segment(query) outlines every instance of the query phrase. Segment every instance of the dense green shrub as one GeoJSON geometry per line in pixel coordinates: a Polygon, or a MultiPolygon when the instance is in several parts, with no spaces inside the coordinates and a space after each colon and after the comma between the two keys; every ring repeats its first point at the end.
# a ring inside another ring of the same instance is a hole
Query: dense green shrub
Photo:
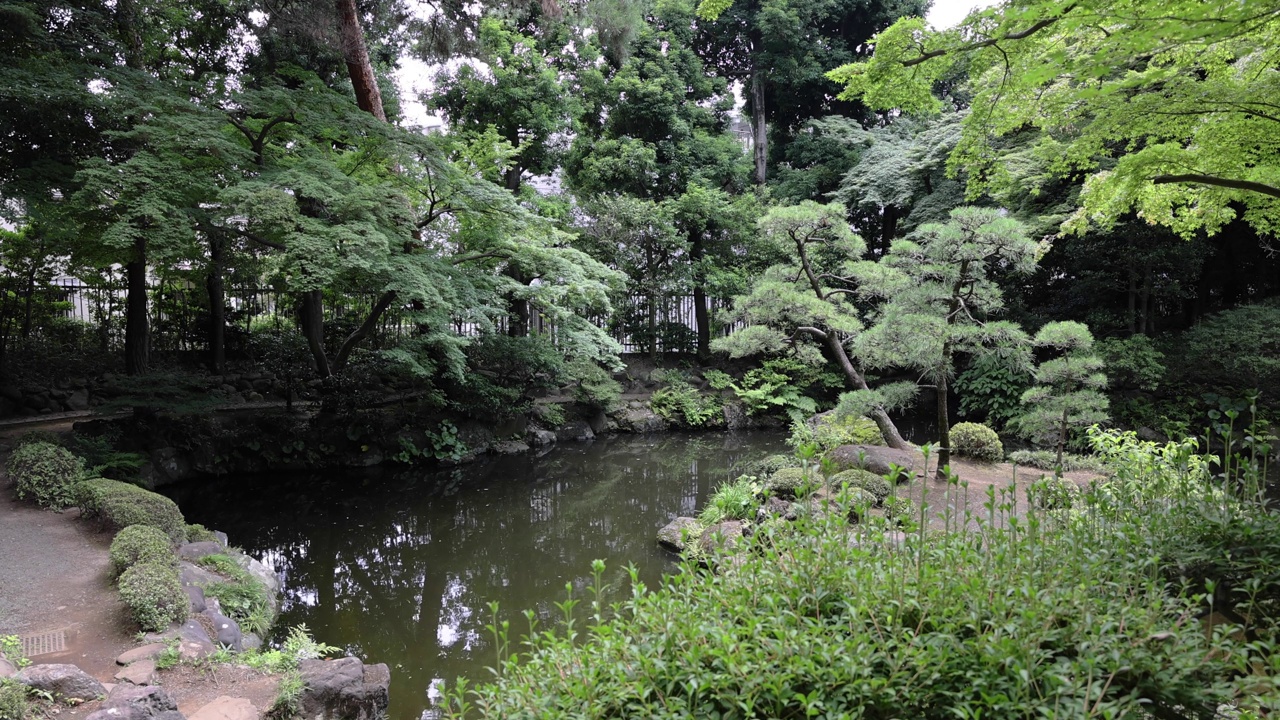
{"type": "Polygon", "coordinates": [[[1157,349],[1149,336],[1138,334],[1126,339],[1114,338],[1106,338],[1095,343],[1095,351],[1104,361],[1110,387],[1114,390],[1137,389],[1148,391],[1156,391],[1167,373],[1164,363],[1164,354],[1157,349]]]}
{"type": "MultiPolygon", "coordinates": [[[[1054,452],[1046,450],[1019,450],[1009,453],[1008,458],[1010,462],[1045,470],[1056,470],[1056,456],[1054,452]]],[[[1100,472],[1105,471],[1105,466],[1102,460],[1093,456],[1064,453],[1062,461],[1062,471],[1067,472],[1081,470],[1100,472]]]]}
{"type": "Polygon", "coordinates": [[[158,528],[145,525],[131,525],[120,530],[112,541],[109,552],[113,575],[119,575],[129,568],[140,563],[176,563],[176,557],[171,540],[167,534],[158,528]]]}
{"type": "Polygon", "coordinates": [[[793,445],[798,440],[815,443],[822,452],[844,445],[877,445],[882,446],[886,444],[878,426],[869,418],[855,415],[841,416],[834,411],[817,415],[807,423],[810,435],[804,438],[795,438],[794,433],[798,430],[793,427],[793,445]]]}
{"type": "Polygon", "coordinates": [[[776,454],[746,464],[742,469],[742,474],[753,476],[762,479],[767,479],[779,470],[786,468],[794,468],[799,466],[800,462],[795,456],[776,454]]]}
{"type": "MultiPolygon", "coordinates": [[[[604,620],[602,601],[592,606],[595,620],[562,632],[539,626],[519,656],[501,657],[493,683],[456,686],[444,708],[451,717],[860,717],[864,718],[1207,717],[1238,697],[1237,671],[1266,660],[1267,644],[1248,644],[1225,633],[1208,638],[1194,618],[1204,611],[1204,597],[1182,583],[1152,576],[1153,561],[1164,567],[1172,541],[1205,524],[1206,509],[1215,508],[1227,517],[1249,516],[1210,486],[1206,466],[1176,449],[1160,457],[1136,447],[1142,456],[1120,471],[1105,492],[1091,492],[1073,514],[1060,514],[1030,533],[1009,524],[1007,496],[995,499],[992,519],[977,519],[982,541],[967,531],[948,532],[920,526],[899,552],[874,522],[849,530],[832,513],[802,517],[785,533],[763,527],[745,542],[750,545],[712,579],[690,564],[656,591],[637,589],[604,620]]],[[[1259,536],[1239,544],[1263,555],[1252,567],[1280,560],[1280,548],[1259,536]]],[[[498,626],[498,648],[518,645],[498,626]]],[[[594,598],[605,596],[598,579],[594,598]]]]}
{"type": "Polygon", "coordinates": [[[871,494],[878,506],[892,493],[892,488],[889,482],[883,477],[867,470],[855,468],[843,471],[834,475],[830,479],[831,485],[839,487],[847,484],[850,488],[860,488],[871,494]]]}
{"type": "Polygon", "coordinates": [[[586,405],[606,411],[616,408],[620,402],[622,387],[607,370],[593,361],[584,358],[573,361],[566,366],[566,372],[574,384],[573,395],[575,400],[586,405]]]}
{"type": "Polygon", "coordinates": [[[1001,427],[1022,411],[1020,396],[1032,383],[1032,376],[1027,368],[1018,366],[1014,358],[1002,356],[996,352],[977,356],[964,371],[956,377],[954,388],[960,399],[960,411],[962,416],[969,417],[976,414],[992,427],[1001,427]]]}
{"type": "Polygon", "coordinates": [[[1177,346],[1176,369],[1184,381],[1219,392],[1229,388],[1241,391],[1256,388],[1272,399],[1280,394],[1280,300],[1274,299],[1268,302],[1231,309],[1209,317],[1182,334],[1177,346]]]}
{"type": "Polygon", "coordinates": [[[515,337],[490,332],[475,339],[466,347],[466,357],[470,371],[451,398],[458,409],[472,415],[501,418],[514,416],[526,412],[537,394],[558,387],[563,379],[564,369],[563,354],[544,336],[515,337]]]}
{"type": "Polygon", "coordinates": [[[185,621],[189,611],[189,599],[182,587],[178,570],[175,564],[162,562],[148,562],[135,565],[126,570],[119,579],[120,597],[129,608],[134,619],[143,630],[157,632],[166,629],[170,624],[185,621]]]}
{"type": "Polygon", "coordinates": [[[821,483],[815,472],[796,467],[787,467],[778,470],[768,477],[765,488],[772,494],[785,498],[797,497],[821,483]]]}
{"type": "Polygon", "coordinates": [[[19,446],[11,455],[8,461],[8,473],[14,482],[16,495],[21,499],[31,499],[41,506],[56,509],[61,509],[73,504],[73,488],[84,476],[83,461],[62,447],[46,442],[34,442],[19,446]]]}
{"type": "Polygon", "coordinates": [[[957,455],[987,462],[1000,462],[1004,457],[1003,446],[997,434],[987,426],[977,423],[964,422],[954,425],[950,430],[951,448],[957,455]]]}
{"type": "Polygon", "coordinates": [[[206,528],[201,524],[196,523],[194,524],[187,524],[185,533],[186,541],[190,543],[199,542],[218,542],[219,538],[213,531],[206,528]]]}
{"type": "Polygon", "coordinates": [[[176,545],[186,540],[186,524],[180,510],[174,502],[168,498],[142,488],[119,481],[98,478],[80,482],[74,487],[75,503],[89,516],[97,519],[109,528],[117,530],[133,525],[146,525],[163,530],[176,545]]]}
{"type": "Polygon", "coordinates": [[[1029,501],[1037,508],[1048,510],[1054,510],[1071,509],[1080,493],[1080,488],[1072,481],[1059,476],[1042,476],[1029,487],[1027,493],[1029,501]]]}
{"type": "Polygon", "coordinates": [[[24,720],[44,716],[39,712],[35,701],[32,697],[32,688],[11,678],[0,678],[0,717],[4,720],[24,720]]]}
{"type": "Polygon", "coordinates": [[[743,476],[734,481],[722,484],[716,489],[697,519],[707,527],[726,520],[745,520],[753,518],[760,503],[761,486],[749,476],[743,476]]]}
{"type": "Polygon", "coordinates": [[[888,520],[896,524],[900,524],[908,521],[915,516],[916,511],[915,504],[909,498],[901,496],[892,495],[884,499],[883,506],[884,516],[888,520]]]}

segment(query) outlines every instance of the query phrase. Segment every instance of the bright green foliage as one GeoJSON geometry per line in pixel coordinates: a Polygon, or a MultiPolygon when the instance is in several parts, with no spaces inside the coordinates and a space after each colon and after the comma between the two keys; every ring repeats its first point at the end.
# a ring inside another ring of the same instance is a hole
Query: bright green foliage
{"type": "Polygon", "coordinates": [[[1057,475],[1043,476],[1028,488],[1028,498],[1034,507],[1047,510],[1066,510],[1071,508],[1081,494],[1079,486],[1072,481],[1057,475]]]}
{"type": "Polygon", "coordinates": [[[184,622],[189,614],[189,598],[182,588],[176,563],[168,562],[150,562],[134,565],[123,572],[118,583],[121,598],[129,609],[133,618],[144,631],[157,632],[167,629],[170,624],[184,622]]]}
{"type": "Polygon", "coordinates": [[[1263,99],[1280,95],[1280,79],[1267,49],[1280,44],[1280,15],[1271,7],[1228,0],[1176,0],[1158,4],[1137,0],[1010,0],[972,14],[957,28],[931,32],[920,18],[902,19],[876,37],[873,59],[833,70],[828,76],[846,86],[842,96],[861,99],[872,107],[916,113],[934,111],[941,105],[933,95],[934,83],[958,68],[967,70],[975,89],[961,142],[951,157],[951,169],[968,173],[970,198],[988,189],[1001,193],[1018,175],[1007,167],[991,139],[1038,128],[1034,152],[1056,176],[1089,171],[1079,212],[1063,226],[1078,232],[1093,224],[1108,227],[1129,212],[1189,237],[1201,229],[1213,233],[1243,210],[1243,218],[1261,233],[1280,228],[1280,153],[1275,117],[1263,99]]]}
{"type": "Polygon", "coordinates": [[[8,474],[13,479],[16,496],[21,499],[30,499],[41,506],[57,510],[73,504],[73,487],[83,479],[85,473],[82,460],[60,446],[45,442],[23,444],[11,454],[7,463],[8,474]]]}
{"type": "MultiPolygon", "coordinates": [[[[1221,549],[1277,523],[1275,513],[1234,506],[1229,500],[1169,493],[1176,467],[1139,448],[1110,489],[1084,495],[1075,515],[1039,516],[1031,533],[1023,520],[1014,529],[1005,513],[1014,498],[992,494],[995,522],[979,519],[982,543],[970,532],[930,531],[926,525],[900,549],[875,523],[860,523],[850,532],[843,516],[803,517],[784,532],[762,528],[713,579],[691,565],[656,590],[638,589],[610,615],[561,629],[533,628],[523,653],[502,658],[491,683],[456,687],[445,712],[451,717],[521,718],[742,716],[779,718],[813,716],[889,718],[1024,717],[1107,717],[1179,716],[1185,708],[1205,708],[1205,715],[1238,697],[1235,674],[1266,655],[1226,632],[1209,638],[1194,619],[1206,609],[1204,594],[1176,580],[1185,560],[1219,553],[1210,578],[1222,580],[1277,558],[1273,547],[1243,563],[1221,549]]],[[[1185,475],[1187,486],[1212,487],[1206,474],[1185,475]]],[[[1274,582],[1266,579],[1264,593],[1273,598],[1274,582]]]]}
{"type": "Polygon", "coordinates": [[[574,396],[577,401],[592,407],[609,410],[616,408],[620,401],[622,386],[609,372],[592,360],[580,359],[566,365],[566,370],[575,381],[574,396]]]}
{"type": "Polygon", "coordinates": [[[1019,276],[1031,272],[1041,252],[1040,246],[1028,237],[1023,225],[995,210],[967,207],[953,210],[946,225],[922,225],[915,240],[896,240],[889,254],[879,263],[863,262],[852,268],[861,282],[858,290],[864,297],[882,300],[874,325],[858,339],[858,354],[874,367],[906,367],[919,372],[921,379],[937,388],[939,430],[941,443],[939,472],[949,461],[950,446],[947,401],[949,382],[954,375],[956,357],[961,353],[972,355],[997,354],[1016,367],[1025,361],[1027,335],[1014,323],[992,319],[1004,309],[1002,293],[994,278],[997,271],[1019,276]]]}
{"type": "Polygon", "coordinates": [[[878,426],[868,418],[859,415],[845,414],[837,410],[817,415],[803,422],[799,417],[793,421],[788,443],[794,447],[812,444],[822,453],[844,445],[884,445],[885,441],[878,426]]]}
{"type": "Polygon", "coordinates": [[[7,720],[26,720],[30,718],[43,717],[43,713],[39,713],[31,696],[34,691],[30,686],[10,678],[2,678],[0,682],[0,718],[7,720]]]}
{"type": "Polygon", "coordinates": [[[0,635],[0,657],[6,660],[15,667],[21,669],[31,664],[31,662],[24,654],[22,641],[20,637],[16,635],[0,635]]]}
{"type": "Polygon", "coordinates": [[[171,539],[162,531],[154,527],[143,525],[133,525],[124,528],[115,535],[109,550],[109,557],[114,575],[119,575],[132,566],[142,563],[176,564],[176,556],[171,539]]]}
{"type": "Polygon", "coordinates": [[[186,542],[192,543],[197,542],[218,542],[219,538],[213,531],[208,529],[201,524],[197,523],[190,523],[186,525],[186,542]]]}
{"type": "Polygon", "coordinates": [[[74,501],[82,510],[85,516],[95,518],[108,528],[119,530],[132,525],[145,525],[157,528],[166,534],[174,544],[185,542],[186,524],[180,510],[174,502],[168,498],[140,487],[119,481],[97,478],[80,482],[73,489],[74,501]]]}
{"type": "Polygon", "coordinates": [[[666,379],[666,386],[654,392],[649,399],[650,408],[657,414],[670,422],[685,428],[698,428],[708,426],[722,415],[722,403],[718,395],[705,395],[689,384],[687,380],[677,373],[669,373],[666,379]]]}
{"type": "Polygon", "coordinates": [[[960,399],[961,416],[980,415],[992,428],[999,428],[1022,412],[1021,395],[1033,383],[1030,371],[1014,358],[1008,358],[995,354],[978,355],[956,378],[953,386],[960,399]]]}
{"type": "Polygon", "coordinates": [[[726,520],[746,520],[753,519],[760,504],[761,486],[751,478],[743,476],[731,482],[725,483],[716,488],[703,510],[699,513],[698,521],[707,527],[726,520]]]}
{"type": "Polygon", "coordinates": [[[747,371],[742,379],[741,384],[725,379],[723,387],[733,390],[750,415],[797,411],[804,413],[811,413],[818,409],[813,399],[801,394],[801,389],[791,382],[791,378],[787,374],[776,369],[766,362],[764,366],[747,371]]]}
{"type": "Polygon", "coordinates": [[[1056,350],[1060,356],[1042,363],[1034,370],[1036,385],[1024,393],[1022,400],[1028,410],[1013,422],[1018,431],[1037,441],[1055,445],[1060,463],[1072,430],[1106,422],[1108,401],[1101,391],[1107,383],[1102,360],[1093,353],[1093,338],[1087,327],[1080,323],[1064,321],[1047,324],[1036,335],[1035,342],[1038,347],[1056,350]]]}
{"type": "Polygon", "coordinates": [[[977,423],[963,422],[952,426],[951,431],[952,447],[957,455],[987,462],[999,462],[1004,459],[1003,446],[997,434],[987,426],[977,423]]]}
{"type": "Polygon", "coordinates": [[[888,520],[898,525],[909,523],[917,514],[915,503],[909,498],[896,495],[892,495],[884,499],[883,506],[884,517],[888,520]]]}
{"type": "Polygon", "coordinates": [[[870,494],[876,505],[881,505],[892,493],[892,487],[885,478],[866,470],[856,468],[843,471],[831,476],[828,480],[833,487],[841,487],[846,485],[851,488],[859,488],[870,494]]]}

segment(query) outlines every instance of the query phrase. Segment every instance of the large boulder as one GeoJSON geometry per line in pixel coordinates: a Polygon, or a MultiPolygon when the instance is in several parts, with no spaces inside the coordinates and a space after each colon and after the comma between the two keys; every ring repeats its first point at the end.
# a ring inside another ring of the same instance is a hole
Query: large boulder
{"type": "Polygon", "coordinates": [[[124,652],[116,658],[116,663],[120,665],[129,665],[139,661],[156,657],[162,653],[167,649],[167,645],[163,643],[150,643],[124,652]]]}
{"type": "Polygon", "coordinates": [[[559,427],[556,432],[556,438],[560,441],[589,441],[594,440],[595,434],[588,423],[583,420],[570,420],[559,427]]]}
{"type": "Polygon", "coordinates": [[[646,406],[639,407],[629,407],[615,415],[618,429],[624,432],[637,433],[653,433],[666,431],[669,427],[669,423],[646,406]]]}
{"type": "Polygon", "coordinates": [[[719,550],[725,550],[732,551],[740,544],[744,537],[744,522],[736,520],[728,520],[706,528],[699,539],[700,546],[703,552],[710,555],[719,550]]]}
{"type": "Polygon", "coordinates": [[[171,696],[162,688],[155,685],[139,686],[122,683],[115,687],[99,709],[87,716],[84,720],[185,720],[184,716],[177,711],[177,705],[171,696]]]}
{"type": "Polygon", "coordinates": [[[197,542],[187,543],[178,548],[178,556],[183,560],[190,561],[196,561],[206,556],[224,553],[225,551],[224,547],[215,541],[203,541],[197,542]]]}
{"type": "Polygon", "coordinates": [[[334,660],[307,659],[300,663],[299,670],[304,686],[300,699],[303,716],[315,720],[369,720],[383,716],[388,705],[390,676],[389,669],[385,664],[365,665],[359,658],[347,657],[334,660]]]}
{"type": "Polygon", "coordinates": [[[827,457],[836,464],[839,470],[856,469],[865,469],[878,475],[887,476],[891,471],[891,465],[897,465],[907,469],[906,476],[898,478],[900,482],[908,480],[912,477],[925,471],[922,454],[916,450],[901,450],[888,447],[871,445],[843,445],[830,451],[827,457]]]}
{"type": "Polygon", "coordinates": [[[695,518],[687,517],[677,517],[657,532],[657,539],[660,544],[670,549],[680,552],[686,548],[689,542],[696,541],[701,531],[701,526],[695,518]]]}
{"type": "Polygon", "coordinates": [[[216,641],[221,646],[240,653],[243,649],[242,640],[243,636],[240,628],[236,622],[212,607],[207,607],[203,614],[212,623],[216,641]]]}
{"type": "Polygon", "coordinates": [[[223,695],[203,706],[190,716],[190,720],[258,720],[260,713],[250,700],[242,698],[235,698],[223,695]]]}
{"type": "Polygon", "coordinates": [[[100,682],[76,666],[69,664],[46,664],[29,666],[14,676],[17,681],[38,690],[46,692],[59,699],[93,700],[107,693],[100,682]]]}
{"type": "Polygon", "coordinates": [[[0,657],[0,679],[7,678],[17,674],[18,670],[15,665],[3,657],[0,657]]]}
{"type": "Polygon", "coordinates": [[[155,684],[157,670],[155,660],[151,658],[146,658],[129,664],[114,676],[116,680],[137,685],[150,685],[155,684]]]}

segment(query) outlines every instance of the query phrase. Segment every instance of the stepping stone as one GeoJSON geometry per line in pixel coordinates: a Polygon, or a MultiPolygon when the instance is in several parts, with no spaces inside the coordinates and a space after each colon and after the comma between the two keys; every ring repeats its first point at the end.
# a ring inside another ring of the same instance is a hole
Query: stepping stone
{"type": "Polygon", "coordinates": [[[151,658],[145,658],[129,665],[117,673],[114,677],[118,680],[142,686],[155,684],[156,662],[151,658]]]}
{"type": "Polygon", "coordinates": [[[227,696],[221,696],[202,707],[193,714],[189,716],[188,720],[258,720],[260,714],[258,710],[249,700],[242,698],[234,698],[227,696]]]}
{"type": "Polygon", "coordinates": [[[151,643],[130,650],[123,653],[117,657],[115,662],[120,665],[129,665],[141,660],[154,658],[166,650],[167,645],[162,643],[151,643]]]}

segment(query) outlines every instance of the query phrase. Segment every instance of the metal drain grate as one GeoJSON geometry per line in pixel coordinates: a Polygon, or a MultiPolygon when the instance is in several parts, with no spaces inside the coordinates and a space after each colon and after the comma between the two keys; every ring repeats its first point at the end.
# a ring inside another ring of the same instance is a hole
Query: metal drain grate
{"type": "Polygon", "coordinates": [[[25,656],[29,657],[65,651],[66,647],[65,631],[60,630],[22,637],[23,652],[25,656]]]}

